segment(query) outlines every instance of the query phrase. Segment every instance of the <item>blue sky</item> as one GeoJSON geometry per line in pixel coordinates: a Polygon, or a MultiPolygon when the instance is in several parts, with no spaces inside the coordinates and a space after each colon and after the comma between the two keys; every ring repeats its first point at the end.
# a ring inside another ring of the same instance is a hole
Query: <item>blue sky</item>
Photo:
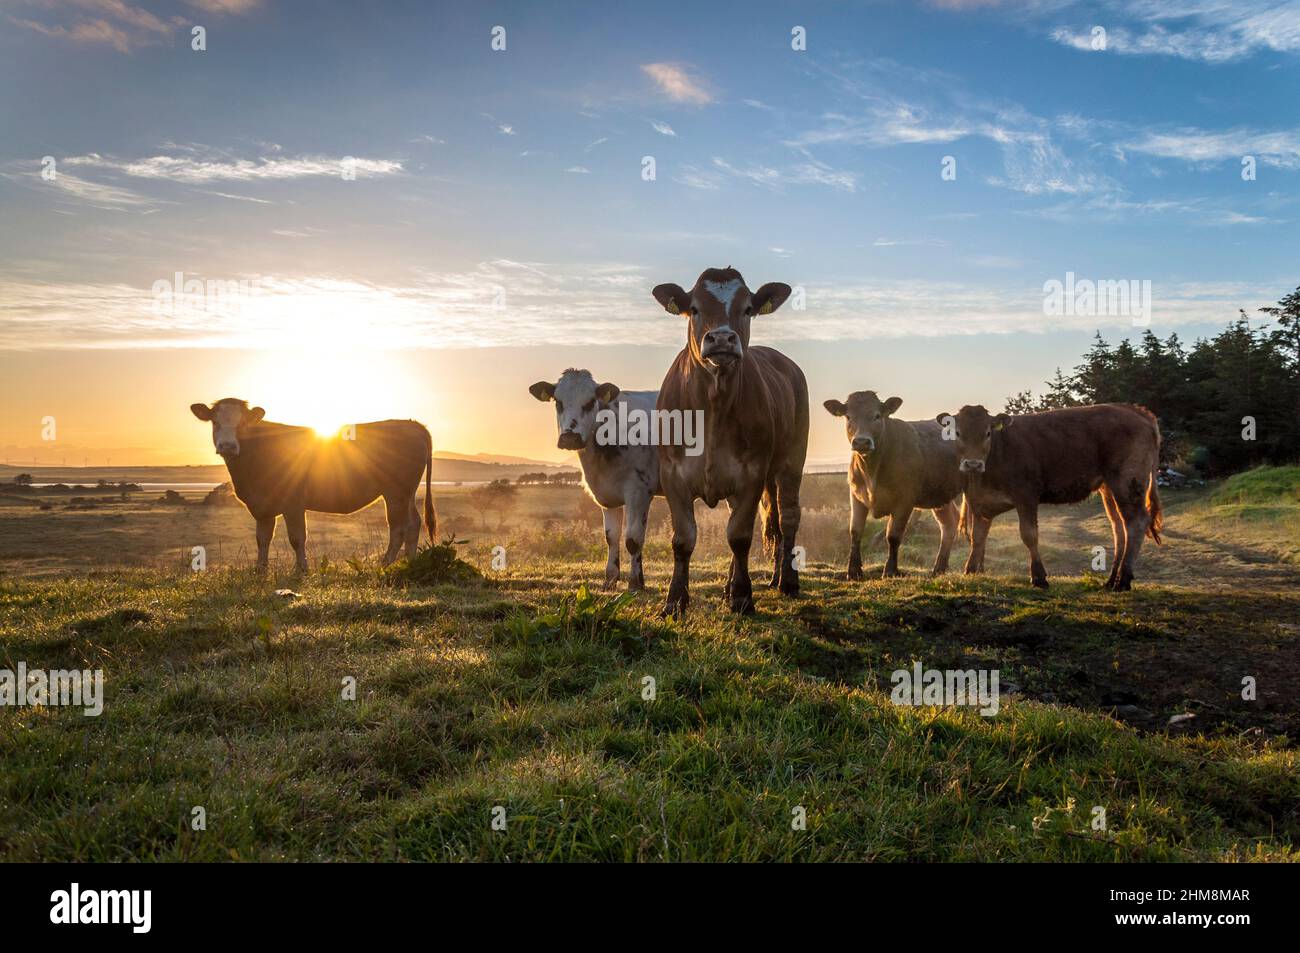
{"type": "MultiPolygon", "coordinates": [[[[648,289],[664,280],[689,285],[704,267],[735,264],[753,285],[779,279],[806,290],[806,308],[762,319],[754,340],[786,348],[805,364],[817,401],[863,387],[894,390],[919,418],[961,401],[994,403],[1074,363],[1095,328],[1114,339],[1134,330],[1124,315],[1045,316],[1042,284],[1066,276],[1152,282],[1154,331],[1204,334],[1300,285],[1295,224],[1300,193],[1300,4],[1271,2],[678,4],[304,3],[248,0],[7,2],[0,9],[0,366],[24,386],[0,426],[0,445],[23,447],[36,384],[94,349],[98,402],[111,400],[129,351],[156,351],[160,379],[192,361],[175,386],[200,382],[222,393],[166,395],[168,402],[224,396],[226,383],[256,388],[267,357],[293,347],[324,355],[267,390],[295,401],[354,367],[362,411],[442,418],[445,447],[558,457],[524,386],[574,363],[631,387],[655,387],[685,330],[655,306],[648,289]],[[249,301],[157,313],[152,286],[175,275],[252,283],[249,301]],[[464,399],[438,401],[413,384],[378,393],[399,373],[454,380],[464,399]],[[496,393],[509,396],[488,426],[447,417],[496,393]],[[205,27],[207,51],[190,50],[192,26],[205,27]],[[505,27],[506,50],[491,49],[493,26],[505,27]],[[791,49],[793,27],[806,28],[806,50],[791,49]],[[1255,157],[1256,179],[1242,179],[1242,157],[1255,157]],[[57,178],[41,178],[42,157],[54,157],[57,178]],[[940,177],[945,156],[955,161],[955,180],[940,177]]],[[[176,448],[179,420],[127,434],[127,421],[78,430],[87,395],[66,410],[84,443],[202,455],[203,433],[176,448]]],[[[829,420],[814,422],[814,456],[834,456],[842,438],[829,420]]]]}

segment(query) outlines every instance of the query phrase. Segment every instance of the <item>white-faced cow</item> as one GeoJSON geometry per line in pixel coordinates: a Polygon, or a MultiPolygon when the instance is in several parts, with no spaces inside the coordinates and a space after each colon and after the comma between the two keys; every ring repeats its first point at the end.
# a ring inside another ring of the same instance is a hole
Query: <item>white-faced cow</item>
{"type": "Polygon", "coordinates": [[[748,559],[759,502],[764,508],[764,538],[774,549],[774,567],[770,586],[778,586],[784,595],[798,595],[799,583],[792,556],[800,518],[799,493],[810,425],[805,375],[795,363],[775,349],[750,345],[751,318],[776,311],[792,292],[788,284],[768,283],[751,293],[739,272],[729,268],[704,270],[690,292],[673,283],[654,287],[653,296],[671,314],[687,317],[687,343],[669,369],[659,392],[658,409],[669,414],[703,412],[703,453],[693,455],[677,445],[660,446],[660,480],[670,508],[673,531],[674,572],[664,608],[666,614],[684,615],[688,607],[689,563],[697,540],[694,500],[701,497],[709,508],[726,499],[730,512],[727,535],[732,557],[725,595],[733,612],[751,613],[754,607],[748,559]]]}
{"type": "Polygon", "coordinates": [[[892,418],[903,400],[894,396],[882,402],[874,391],[861,391],[850,394],[846,402],[827,400],[823,404],[831,415],[844,418],[851,451],[848,480],[850,491],[850,548],[847,571],[848,579],[862,579],[861,536],[867,516],[889,519],[886,533],[889,549],[882,576],[898,576],[898,549],[914,508],[930,508],[941,529],[941,542],[933,567],[933,574],[946,573],[951,549],[958,532],[959,512],[955,499],[961,495],[961,479],[954,442],[943,440],[941,426],[932,420],[908,422],[892,418]]]}
{"type": "Polygon", "coordinates": [[[619,552],[626,509],[626,546],[630,559],[629,590],[644,589],[643,552],[648,514],[652,498],[660,493],[658,450],[649,443],[622,443],[604,438],[610,428],[600,426],[612,414],[615,419],[639,412],[647,421],[653,416],[657,395],[654,391],[626,392],[611,383],[597,384],[589,371],[569,368],[554,383],[539,381],[528,389],[538,401],[555,402],[559,449],[577,451],[587,492],[602,509],[608,554],[604,588],[616,587],[620,574],[619,552]]]}
{"type": "Polygon", "coordinates": [[[382,562],[392,563],[404,544],[408,557],[415,555],[420,535],[420,515],[416,502],[422,472],[425,476],[424,520],[431,542],[436,540],[437,520],[431,493],[432,440],[426,427],[413,420],[391,420],[353,425],[336,437],[324,439],[308,428],[265,421],[262,407],[249,408],[246,401],[227,397],[210,406],[199,402],[190,406],[195,418],[212,424],[214,448],[225,460],[235,494],[257,521],[258,568],[266,569],[277,517],[282,514],[299,571],[307,571],[305,512],[309,511],[344,514],[358,510],[383,497],[389,528],[389,545],[382,562]]]}
{"type": "Polygon", "coordinates": [[[935,419],[943,426],[950,426],[964,480],[963,525],[969,529],[968,509],[976,516],[972,546],[982,548],[992,517],[1011,509],[1017,510],[1021,537],[1029,552],[1031,583],[1046,589],[1047,577],[1038,549],[1038,505],[1077,503],[1099,489],[1113,531],[1114,561],[1105,587],[1117,591],[1129,591],[1144,535],[1159,543],[1163,519],[1155,473],[1159,460],[1160,434],[1157,419],[1144,407],[1121,404],[1102,404],[1014,416],[1004,414],[992,415],[982,406],[965,406],[955,415],[941,414],[935,419]]]}

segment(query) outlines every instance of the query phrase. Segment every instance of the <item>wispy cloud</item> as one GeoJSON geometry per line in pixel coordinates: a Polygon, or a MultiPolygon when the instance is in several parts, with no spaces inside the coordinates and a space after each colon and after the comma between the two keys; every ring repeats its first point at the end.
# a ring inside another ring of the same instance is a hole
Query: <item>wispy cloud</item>
{"type": "Polygon", "coordinates": [[[402,163],[396,160],[306,155],[295,157],[260,157],[256,159],[220,159],[183,155],[177,156],[159,155],[133,160],[124,160],[92,153],[63,159],[63,164],[74,167],[103,170],[141,179],[169,180],[189,184],[201,184],[222,181],[254,181],[285,180],[316,176],[339,176],[347,169],[359,177],[397,174],[402,171],[402,163]]]}
{"type": "Polygon", "coordinates": [[[1300,169],[1300,131],[1264,132],[1246,129],[1212,132],[1189,128],[1168,131],[1150,132],[1125,142],[1123,148],[1130,151],[1195,163],[1207,163],[1227,160],[1239,162],[1244,156],[1251,155],[1263,164],[1290,170],[1300,169]]]}
{"type": "MultiPolygon", "coordinates": [[[[363,340],[375,348],[464,348],[542,345],[680,343],[682,331],[647,302],[652,276],[639,266],[612,263],[558,266],[545,263],[493,260],[462,271],[423,272],[403,285],[382,284],[341,275],[247,276],[254,293],[217,304],[213,310],[172,309],[158,314],[151,289],[120,284],[51,283],[0,277],[0,347],[20,349],[83,348],[271,348],[301,344],[302,327],[311,326],[314,339],[325,342],[363,340]],[[554,301],[569,301],[563,323],[554,321],[554,301]]],[[[1131,327],[1131,318],[1044,316],[1042,289],[1046,274],[1018,281],[975,284],[930,279],[851,281],[808,285],[807,310],[796,319],[783,313],[756,326],[755,335],[764,342],[840,341],[1131,327]]],[[[1252,309],[1273,302],[1279,285],[1156,283],[1153,309],[1161,328],[1221,322],[1234,316],[1238,307],[1252,309]]]]}
{"type": "Polygon", "coordinates": [[[825,164],[814,160],[780,167],[755,164],[738,165],[720,157],[713,157],[707,167],[687,163],[674,177],[675,181],[693,188],[704,190],[716,190],[731,181],[738,181],[778,191],[793,185],[821,185],[848,192],[857,191],[857,177],[854,173],[836,170],[825,164]]]}
{"type": "MultiPolygon", "coordinates": [[[[1106,27],[1104,52],[1132,55],[1160,55],[1220,64],[1267,50],[1288,53],[1300,52],[1300,4],[1286,0],[1202,0],[1193,3],[1180,0],[1140,0],[1136,2],[1111,2],[1099,22],[1116,24],[1106,27]]],[[[1058,26],[1048,34],[1052,40],[1082,51],[1097,52],[1092,25],[1084,26],[1058,26]]]]}
{"type": "Polygon", "coordinates": [[[568,173],[585,174],[590,174],[591,170],[583,166],[576,165],[566,168],[564,171],[568,173]]]}
{"type": "Polygon", "coordinates": [[[661,93],[671,100],[696,105],[705,105],[714,101],[714,97],[694,74],[693,70],[683,64],[662,62],[642,65],[641,70],[652,79],[661,93]]]}
{"type": "Polygon", "coordinates": [[[664,122],[656,120],[650,120],[650,125],[659,133],[665,136],[672,137],[676,137],[677,133],[670,125],[664,122]]]}
{"type": "MultiPolygon", "coordinates": [[[[65,0],[61,3],[46,2],[38,4],[40,20],[10,15],[9,20],[17,25],[49,37],[80,44],[106,44],[123,53],[169,41],[176,29],[189,23],[186,17],[175,15],[163,18],[139,6],[135,6],[122,0],[65,0]]],[[[204,12],[216,15],[247,13],[259,4],[259,0],[187,0],[191,5],[204,12]]]]}

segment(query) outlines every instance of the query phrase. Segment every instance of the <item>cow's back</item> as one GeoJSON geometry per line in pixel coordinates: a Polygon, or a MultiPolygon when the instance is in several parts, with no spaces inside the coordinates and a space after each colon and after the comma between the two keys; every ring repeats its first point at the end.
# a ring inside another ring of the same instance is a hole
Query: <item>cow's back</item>
{"type": "Polygon", "coordinates": [[[1078,502],[1096,490],[1104,480],[1113,479],[1126,469],[1151,470],[1158,461],[1159,431],[1153,415],[1143,408],[1121,404],[1100,404],[1018,416],[1000,432],[995,452],[990,454],[988,477],[1012,499],[1034,499],[1040,503],[1063,504],[1078,502]]]}
{"type": "Polygon", "coordinates": [[[432,449],[427,429],[415,421],[392,420],[361,424],[339,436],[323,438],[306,428],[263,423],[241,437],[241,453],[228,465],[236,494],[254,516],[272,515],[300,509],[320,512],[349,513],[366,506],[383,494],[404,492],[417,486],[432,449]]]}

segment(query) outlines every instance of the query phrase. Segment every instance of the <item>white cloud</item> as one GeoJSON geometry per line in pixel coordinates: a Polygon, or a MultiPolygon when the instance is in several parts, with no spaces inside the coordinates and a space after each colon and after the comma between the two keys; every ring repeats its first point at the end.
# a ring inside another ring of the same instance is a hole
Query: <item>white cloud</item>
{"type": "Polygon", "coordinates": [[[586,174],[590,174],[590,169],[580,165],[576,165],[567,168],[563,171],[569,173],[586,174]]]}
{"type": "Polygon", "coordinates": [[[671,126],[664,122],[656,120],[650,120],[651,126],[658,132],[663,135],[670,137],[678,136],[671,126]]]}
{"type": "MultiPolygon", "coordinates": [[[[314,339],[325,343],[362,340],[374,348],[469,348],[498,346],[680,344],[681,322],[666,321],[648,297],[655,278],[638,265],[602,263],[557,267],[545,263],[492,260],[463,271],[424,272],[405,284],[387,285],[335,275],[247,276],[254,292],[209,310],[155,312],[151,289],[120,284],[54,283],[0,277],[0,348],[273,348],[301,343],[302,327],[311,327],[314,339]],[[567,301],[563,320],[556,320],[555,301],[567,301]]],[[[1131,327],[1131,318],[1045,317],[1041,284],[1053,274],[978,285],[922,279],[808,284],[807,311],[786,313],[756,326],[755,335],[762,343],[853,340],[1131,327]]],[[[1153,316],[1158,327],[1226,322],[1242,307],[1250,311],[1273,302],[1283,282],[1264,287],[1235,283],[1155,283],[1153,316]]]]}
{"type": "Polygon", "coordinates": [[[392,175],[402,171],[402,163],[393,160],[307,155],[290,158],[226,159],[159,155],[136,160],[121,160],[92,153],[63,160],[65,165],[110,171],[135,178],[168,180],[191,184],[201,184],[219,181],[252,181],[283,180],[315,176],[340,176],[344,169],[344,158],[352,158],[351,166],[357,176],[392,175]]]}
{"type": "Polygon", "coordinates": [[[506,124],[498,124],[498,130],[502,135],[512,136],[516,134],[516,133],[512,125],[506,124]]]}
{"type": "MultiPolygon", "coordinates": [[[[1093,20],[1104,24],[1110,21],[1117,25],[1107,27],[1105,52],[1126,55],[1163,55],[1217,64],[1240,59],[1265,50],[1287,53],[1300,52],[1300,4],[1285,0],[1130,0],[1107,3],[1107,14],[1093,20]]],[[[1076,27],[1059,26],[1048,33],[1051,39],[1068,47],[1091,52],[1093,48],[1092,25],[1076,27]]]]}
{"type": "Polygon", "coordinates": [[[653,80],[660,91],[672,101],[697,105],[703,105],[713,102],[713,97],[687,66],[676,63],[651,63],[642,65],[641,69],[653,80]]]}
{"type": "Polygon", "coordinates": [[[1229,161],[1240,162],[1243,156],[1253,155],[1260,163],[1289,170],[1300,169],[1300,131],[1262,132],[1242,129],[1219,132],[1185,128],[1171,131],[1151,132],[1123,144],[1125,149],[1164,158],[1173,158],[1195,163],[1229,161]]]}

